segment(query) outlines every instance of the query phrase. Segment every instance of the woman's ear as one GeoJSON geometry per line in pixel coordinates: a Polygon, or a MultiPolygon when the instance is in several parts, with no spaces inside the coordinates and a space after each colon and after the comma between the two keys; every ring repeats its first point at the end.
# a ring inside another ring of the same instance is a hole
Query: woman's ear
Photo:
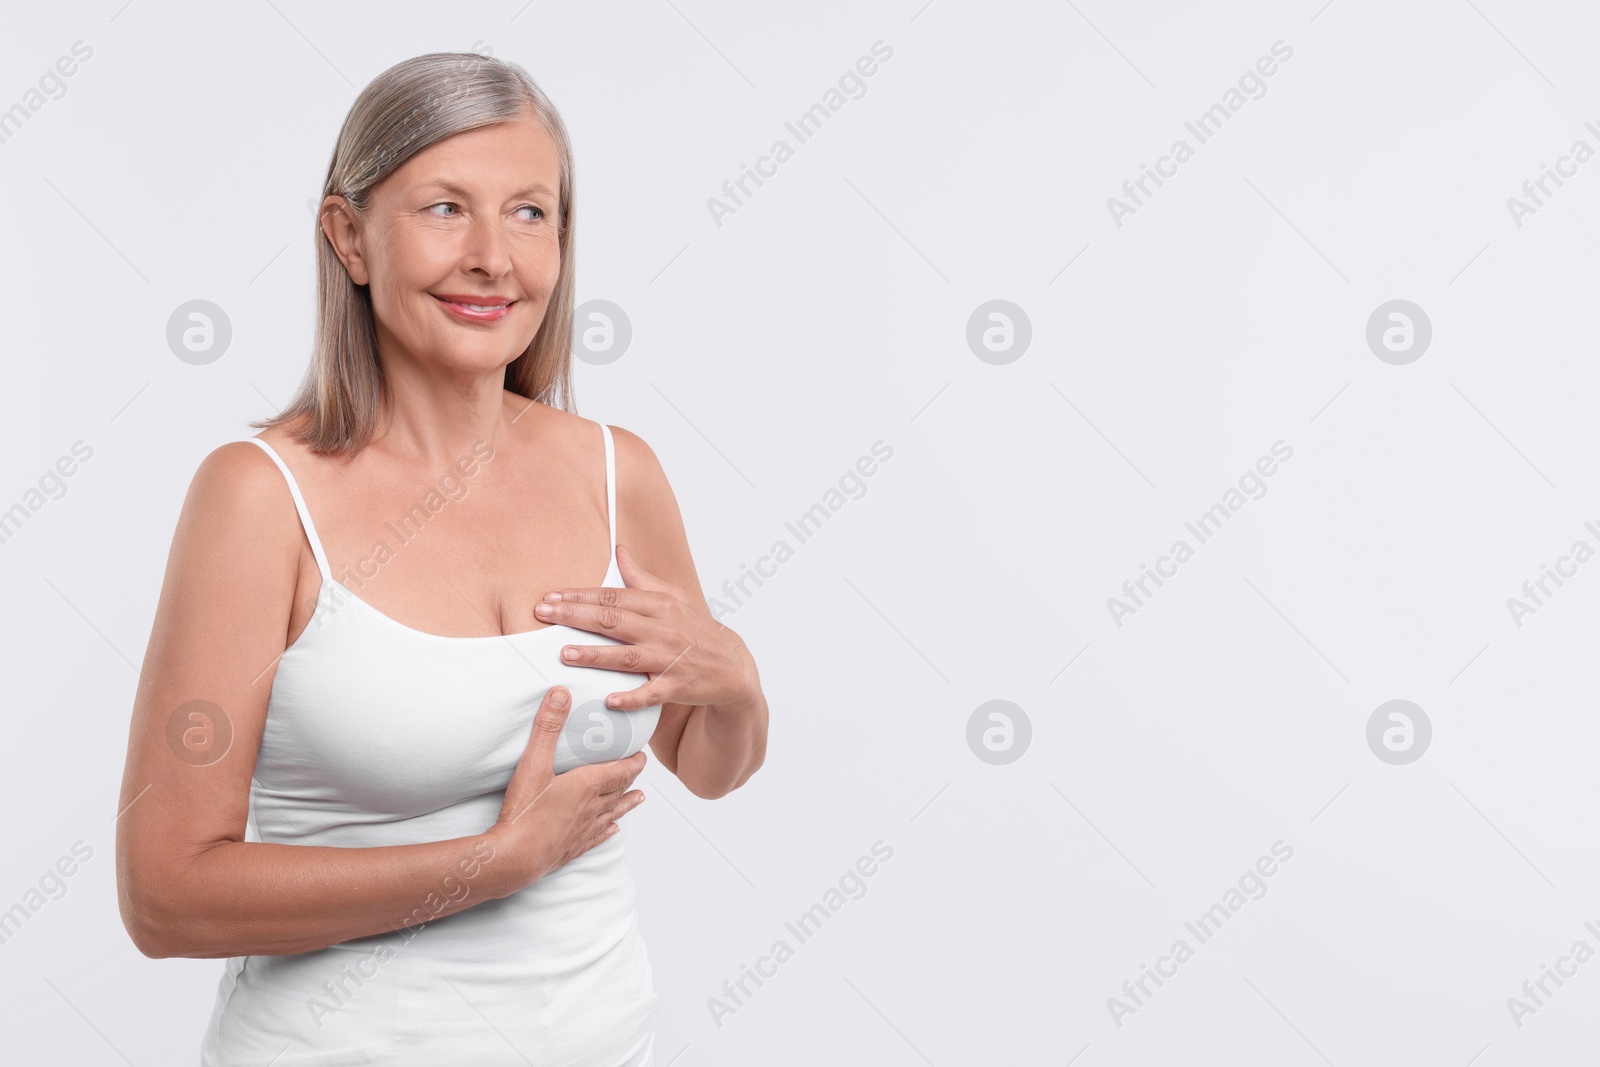
{"type": "Polygon", "coordinates": [[[319,215],[323,232],[356,286],[370,283],[362,251],[362,236],[353,208],[345,198],[336,194],[331,194],[324,201],[319,215]]]}

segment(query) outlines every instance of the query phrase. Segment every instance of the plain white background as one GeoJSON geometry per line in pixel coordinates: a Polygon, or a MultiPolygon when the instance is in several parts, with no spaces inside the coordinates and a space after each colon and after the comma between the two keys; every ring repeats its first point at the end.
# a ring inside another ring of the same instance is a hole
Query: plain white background
{"type": "Polygon", "coordinates": [[[197,463],[287,401],[308,360],[313,303],[310,212],[339,126],[358,89],[394,62],[425,51],[488,51],[526,66],[560,109],[576,143],[579,299],[614,302],[633,326],[621,359],[577,365],[579,411],[644,436],[672,478],[708,597],[786,538],[797,550],[729,620],[757,654],[773,717],[767,765],[735,795],[704,803],[652,763],[640,780],[651,800],[624,823],[657,987],[660,1064],[1501,1064],[1576,1062],[1599,1051],[1600,962],[1588,961],[1518,1024],[1506,1002],[1600,925],[1593,678],[1600,563],[1588,562],[1518,627],[1506,603],[1600,521],[1592,323],[1600,161],[1582,166],[1518,226],[1506,204],[1598,121],[1600,18],[1577,5],[1447,2],[1069,4],[652,2],[332,5],[283,0],[227,6],[119,0],[9,10],[0,44],[0,108],[12,107],[81,39],[93,55],[0,146],[6,389],[0,506],[30,512],[0,546],[6,744],[0,747],[0,911],[25,902],[43,873],[81,839],[93,855],[0,946],[7,1059],[84,1064],[193,1063],[223,962],[144,959],[117,918],[112,845],[129,714],[177,512],[197,463]],[[1373,710],[1397,698],[1424,709],[1433,737],[1419,760],[1391,765],[1367,745],[1373,710]],[[189,300],[213,301],[232,323],[229,349],[205,366],[177,359],[167,319],[189,300]],[[1365,339],[1373,311],[1398,298],[1424,310],[1433,341],[1413,363],[1381,361],[1365,339]],[[968,347],[968,319],[997,298],[1023,309],[1033,338],[1019,358],[997,366],[968,347]],[[1021,758],[995,766],[969,747],[969,720],[989,700],[1014,702],[1032,729],[1021,758]],[[1294,454],[1203,546],[1184,530],[1281,439],[1294,454]],[[785,529],[881,439],[894,454],[804,545],[785,529]],[[785,930],[881,839],[894,853],[806,944],[785,930]],[[786,128],[880,40],[894,53],[803,145],[786,128]],[[1280,40],[1294,52],[1204,145],[1186,129],[1280,40]],[[1186,929],[1281,840],[1293,853],[1205,944],[1186,929]],[[1182,537],[1196,552],[1119,627],[1106,603],[1182,537]],[[1182,138],[1196,151],[1119,226],[1106,202],[1182,138]],[[795,153],[719,225],[707,203],[783,138],[795,153]],[[1108,1001],[1182,939],[1195,953],[1119,1023],[1108,1001]],[[711,1002],[782,938],[796,951],[719,1026],[711,1002]],[[94,454],[35,512],[40,476],[81,439],[94,454]]]}

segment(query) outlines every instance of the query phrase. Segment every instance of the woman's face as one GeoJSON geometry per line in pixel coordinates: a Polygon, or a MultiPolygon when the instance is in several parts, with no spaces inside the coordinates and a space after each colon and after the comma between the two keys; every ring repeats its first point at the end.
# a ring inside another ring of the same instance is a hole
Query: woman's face
{"type": "Polygon", "coordinates": [[[374,188],[366,220],[353,225],[343,213],[325,218],[324,226],[355,283],[369,286],[381,352],[400,354],[423,365],[487,375],[507,365],[527,348],[541,323],[561,268],[558,237],[560,170],[558,149],[542,125],[530,117],[454,135],[417,154],[374,188]],[[477,313],[459,304],[504,305],[510,308],[477,313]]]}

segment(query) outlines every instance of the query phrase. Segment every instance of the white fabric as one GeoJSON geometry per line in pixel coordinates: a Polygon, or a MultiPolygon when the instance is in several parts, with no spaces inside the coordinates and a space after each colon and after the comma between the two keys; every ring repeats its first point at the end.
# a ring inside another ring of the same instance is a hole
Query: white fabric
{"type": "MultiPolygon", "coordinates": [[[[612,643],[602,635],[558,625],[503,636],[449,637],[417,631],[378,611],[333,578],[303,497],[286,463],[265,441],[253,437],[283,471],[323,579],[314,617],[278,662],[251,790],[246,840],[344,848],[420,843],[476,835],[493,825],[515,765],[527,745],[535,712],[550,684],[565,685],[573,698],[555,769],[620,758],[642,749],[654,731],[661,707],[629,712],[604,708],[604,695],[637,687],[644,676],[562,664],[561,645],[612,643]]],[[[639,931],[622,830],[521,892],[431,920],[428,900],[417,901],[416,925],[300,954],[228,958],[202,1048],[202,1067],[355,1067],[436,1067],[444,1063],[554,1067],[616,1067],[648,1064],[656,995],[646,948],[639,931]]],[[[603,424],[611,559],[602,585],[622,587],[615,556],[615,462],[611,430],[603,424]]],[[[441,870],[435,903],[474,892],[472,878],[441,870]]]]}
{"type": "Polygon", "coordinates": [[[620,1067],[655,1067],[654,1050],[654,1035],[653,1030],[645,1045],[636,1055],[620,1067]]]}

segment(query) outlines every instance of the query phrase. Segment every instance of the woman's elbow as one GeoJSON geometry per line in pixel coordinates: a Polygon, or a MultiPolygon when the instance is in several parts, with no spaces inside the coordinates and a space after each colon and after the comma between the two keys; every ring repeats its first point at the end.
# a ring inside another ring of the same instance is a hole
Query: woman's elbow
{"type": "Polygon", "coordinates": [[[715,800],[726,796],[744,785],[760,768],[764,760],[764,755],[757,758],[755,762],[734,777],[717,779],[692,774],[679,776],[688,791],[702,800],[715,800]]]}
{"type": "Polygon", "coordinates": [[[124,927],[133,943],[140,953],[151,959],[171,958],[178,955],[174,948],[168,925],[156,908],[136,898],[125,890],[122,894],[121,916],[124,927]]]}
{"type": "Polygon", "coordinates": [[[152,959],[204,957],[203,946],[192,942],[195,923],[184,919],[187,910],[178,902],[170,879],[155,878],[124,873],[119,876],[118,890],[120,914],[124,927],[135,947],[145,956],[152,959]]]}

